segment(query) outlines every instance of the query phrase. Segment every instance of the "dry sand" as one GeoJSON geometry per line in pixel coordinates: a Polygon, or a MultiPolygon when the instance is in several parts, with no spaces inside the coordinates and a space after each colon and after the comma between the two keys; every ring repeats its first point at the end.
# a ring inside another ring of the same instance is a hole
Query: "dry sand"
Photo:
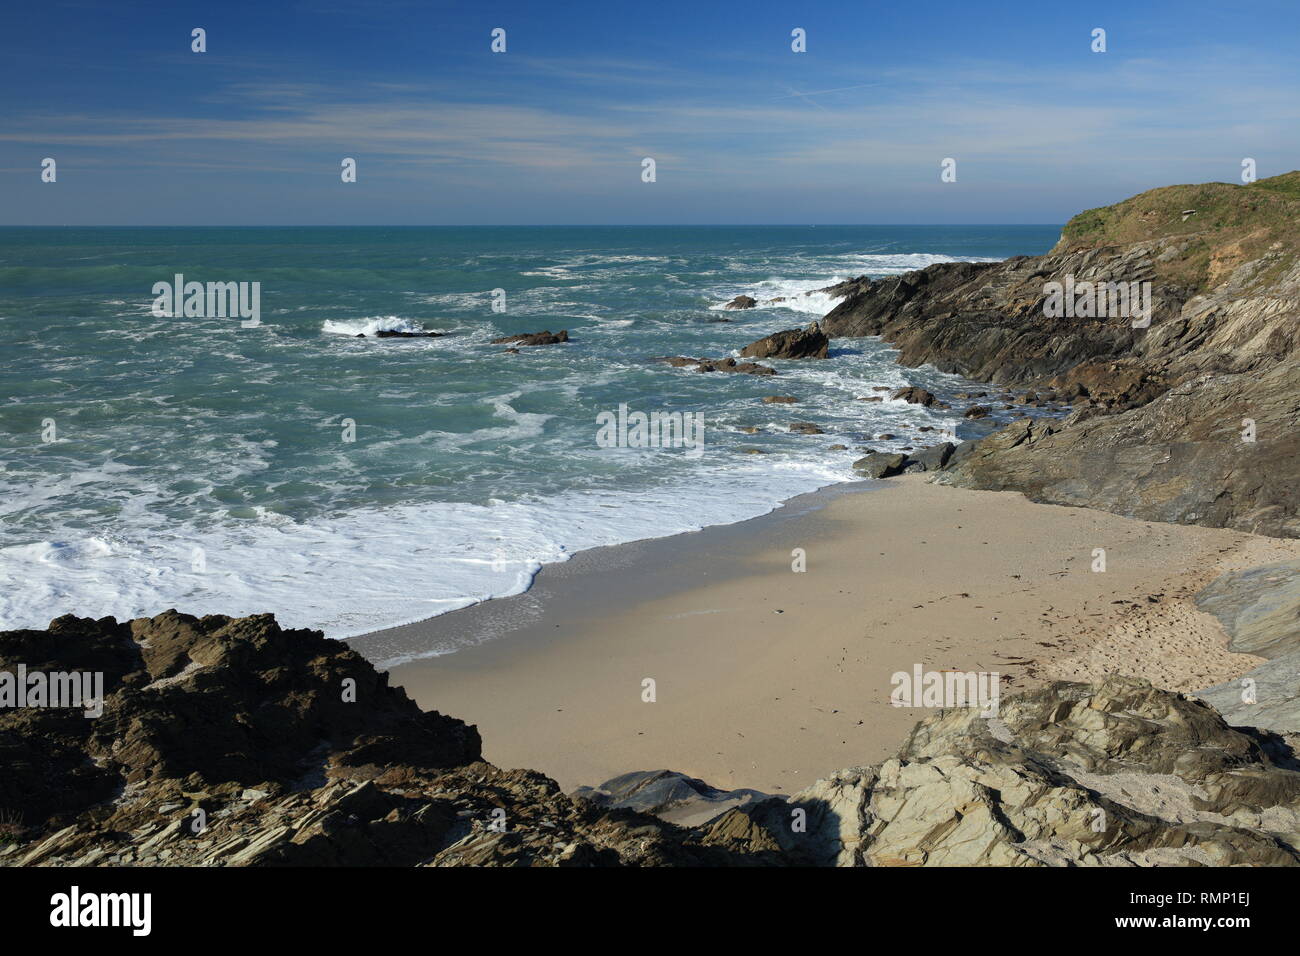
{"type": "Polygon", "coordinates": [[[1260,659],[1227,652],[1219,624],[1193,607],[1190,596],[1224,570],[1298,556],[1300,544],[1227,531],[1137,521],[1090,510],[1031,504],[1017,493],[969,491],[937,486],[917,476],[838,488],[796,500],[768,516],[728,527],[580,554],[566,564],[545,568],[530,592],[349,642],[378,662],[456,645],[460,651],[393,666],[390,676],[421,704],[479,725],[486,758],[499,766],[537,768],[569,790],[634,770],[674,769],[723,786],[792,793],[837,768],[873,763],[893,753],[925,710],[890,706],[891,675],[919,663],[927,670],[998,671],[1004,695],[1048,678],[1091,679],[1116,669],[1177,689],[1204,687],[1248,672],[1260,659]],[[806,551],[806,572],[791,570],[795,548],[806,551]],[[1095,548],[1105,548],[1106,571],[1092,571],[1095,548]],[[654,680],[656,701],[643,702],[643,680],[654,680]]]}

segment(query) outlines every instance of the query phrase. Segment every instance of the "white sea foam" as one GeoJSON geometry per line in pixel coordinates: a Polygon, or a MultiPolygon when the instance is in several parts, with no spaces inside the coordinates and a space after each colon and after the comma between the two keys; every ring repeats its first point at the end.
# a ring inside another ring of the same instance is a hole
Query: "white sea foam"
{"type": "Polygon", "coordinates": [[[372,336],[381,331],[410,332],[419,333],[429,331],[441,331],[436,329],[428,329],[418,321],[398,316],[390,315],[348,320],[326,320],[322,326],[322,331],[332,334],[351,336],[361,335],[372,336]]]}
{"type": "MultiPolygon", "coordinates": [[[[488,292],[397,291],[410,305],[352,306],[359,293],[303,306],[288,298],[273,311],[287,328],[310,334],[331,310],[408,312],[321,322],[320,333],[350,337],[390,331],[439,331],[426,316],[453,315],[458,335],[437,341],[437,350],[304,348],[301,335],[263,335],[213,349],[211,334],[243,335],[237,326],[181,319],[96,330],[124,349],[108,374],[109,389],[80,403],[110,429],[95,432],[104,458],[89,460],[69,444],[86,431],[60,417],[60,441],[10,454],[0,475],[0,509],[10,547],[0,549],[0,627],[43,627],[58,613],[136,616],[175,606],[191,613],[275,613],[286,626],[322,627],[332,638],[352,636],[525,590],[539,568],[586,548],[666,535],[755,517],[795,495],[850,478],[860,441],[880,449],[905,445],[909,425],[938,424],[953,415],[896,402],[860,403],[872,386],[945,383],[938,371],[898,369],[878,343],[838,340],[832,362],[783,364],[781,390],[802,395],[799,406],[761,406],[749,384],[647,365],[666,334],[682,354],[722,354],[726,327],[697,321],[701,293],[718,308],[742,291],[788,313],[759,321],[796,323],[788,312],[824,315],[836,302],[820,290],[849,276],[894,274],[951,258],[922,254],[818,255],[771,250],[700,272],[678,257],[595,254],[559,255],[527,274],[566,281],[510,291],[508,316],[491,313],[488,292]],[[638,457],[596,447],[575,425],[593,401],[618,403],[624,383],[685,407],[708,408],[712,443],[699,461],[661,450],[638,457]],[[290,387],[300,380],[336,383],[386,405],[385,415],[362,420],[363,442],[316,444],[289,429],[267,438],[268,421],[298,420],[309,430],[338,419],[290,387]],[[201,402],[175,385],[149,379],[155,353],[133,354],[121,341],[156,335],[187,337],[170,370],[192,367],[198,353],[216,359],[217,376],[201,402]],[[578,349],[524,349],[517,357],[483,346],[499,335],[579,324],[578,349]],[[628,298],[622,277],[654,275],[681,286],[664,268],[690,276],[688,287],[628,298]],[[152,407],[114,418],[116,376],[152,407]],[[757,425],[770,455],[738,455],[739,427],[757,425]],[[816,420],[827,432],[817,441],[788,434],[795,420],[816,420]],[[174,439],[157,427],[185,424],[183,453],[154,454],[174,439]],[[460,497],[467,500],[388,504],[409,479],[410,498],[460,497]],[[267,400],[238,400],[249,385],[267,400]],[[870,434],[886,431],[901,437],[883,444],[870,434]],[[841,453],[825,450],[833,442],[852,446],[841,453]]],[[[94,349],[44,360],[46,371],[95,372],[94,349]]],[[[125,296],[104,304],[113,315],[135,318],[151,306],[125,296]]],[[[517,256],[484,254],[473,261],[500,258],[513,272],[517,256]]]]}
{"type": "Polygon", "coordinates": [[[778,308],[820,316],[829,312],[841,299],[819,291],[848,279],[862,276],[881,277],[906,273],[940,263],[961,261],[990,262],[999,260],[983,257],[959,257],[922,253],[901,254],[863,254],[835,258],[836,275],[814,280],[772,277],[745,288],[730,292],[724,289],[720,293],[726,297],[710,306],[711,310],[722,310],[737,294],[745,294],[759,301],[757,308],[778,308]]]}
{"type": "Polygon", "coordinates": [[[769,511],[785,499],[853,476],[844,462],[754,462],[720,449],[697,475],[636,492],[594,491],[566,493],[552,498],[482,504],[440,503],[353,512],[331,519],[228,522],[218,527],[147,528],[136,525],[114,542],[94,537],[0,548],[0,628],[44,627],[54,615],[88,610],[125,619],[176,606],[190,613],[251,614],[274,608],[282,625],[321,628],[331,637],[342,638],[421,619],[492,598],[523,592],[541,565],[565,560],[578,550],[677,533],[746,519],[769,511]],[[203,551],[205,570],[192,570],[195,547],[203,551]]]}

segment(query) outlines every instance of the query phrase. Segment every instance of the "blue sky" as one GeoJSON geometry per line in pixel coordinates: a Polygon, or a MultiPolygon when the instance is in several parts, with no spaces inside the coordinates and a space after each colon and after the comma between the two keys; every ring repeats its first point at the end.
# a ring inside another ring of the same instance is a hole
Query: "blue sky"
{"type": "Polygon", "coordinates": [[[9,0],[0,41],[0,222],[6,224],[1004,223],[1052,223],[1154,186],[1211,180],[1238,181],[1242,157],[1256,158],[1261,178],[1300,167],[1300,20],[1296,1],[1104,3],[707,2],[396,2],[45,3],[21,5],[9,0]],[[358,160],[358,182],[340,182],[342,157],[358,160]],[[40,182],[41,159],[58,161],[58,182],[40,182]],[[190,52],[193,27],[207,30],[207,53],[190,52]],[[957,182],[939,182],[944,157],[957,159],[957,182]],[[490,31],[507,30],[507,53],[490,52],[490,31]],[[1090,51],[1093,28],[1107,30],[1107,53],[1090,51]],[[641,182],[642,158],[656,159],[657,182],[641,182]],[[791,52],[791,29],[807,32],[807,53],[791,52]]]}

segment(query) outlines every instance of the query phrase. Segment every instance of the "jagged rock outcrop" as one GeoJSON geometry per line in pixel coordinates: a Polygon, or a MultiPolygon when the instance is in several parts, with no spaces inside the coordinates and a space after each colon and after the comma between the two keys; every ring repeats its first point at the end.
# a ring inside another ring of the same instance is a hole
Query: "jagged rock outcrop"
{"type": "Polygon", "coordinates": [[[1092,507],[1143,519],[1224,527],[1277,536],[1300,537],[1300,365],[1278,365],[1258,375],[1209,375],[1179,384],[1143,407],[1111,416],[1080,408],[1062,422],[1020,420],[981,440],[961,462],[939,476],[938,481],[984,490],[1014,489],[1039,502],[1092,507]],[[1241,440],[1242,421],[1249,418],[1264,437],[1252,443],[1241,440]]]}
{"type": "Polygon", "coordinates": [[[1142,679],[1111,677],[1098,687],[1062,682],[1002,701],[998,717],[987,719],[974,710],[947,710],[919,724],[898,755],[876,767],[841,770],[790,798],[731,810],[708,826],[706,840],[738,850],[778,847],[794,860],[811,865],[869,866],[1098,865],[1300,865],[1300,774],[1292,752],[1279,738],[1230,728],[1211,707],[1194,698],[1156,689],[1142,679]]]}
{"type": "Polygon", "coordinates": [[[819,324],[830,337],[877,335],[900,349],[899,362],[912,367],[927,363],[976,379],[1050,390],[1076,406],[1074,414],[1062,424],[1019,422],[985,440],[979,453],[965,456],[938,480],[973,488],[1020,490],[1035,501],[1096,507],[1150,520],[1188,522],[1294,538],[1300,531],[1300,171],[1242,186],[1214,183],[1152,190],[1110,207],[1087,211],[1069,221],[1055,249],[1041,257],[1017,257],[998,263],[944,263],[901,276],[852,280],[824,290],[843,299],[819,324]],[[1053,315],[1047,307],[1050,283],[1151,283],[1149,327],[1136,314],[1118,314],[1110,291],[1105,316],[1053,315]]]}
{"type": "Polygon", "coordinates": [[[0,670],[97,671],[104,675],[102,714],[88,719],[79,708],[7,708],[0,712],[0,865],[612,865],[1294,865],[1300,862],[1300,765],[1283,737],[1229,727],[1209,704],[1129,678],[1110,678],[1098,687],[1063,682],[1002,701],[998,717],[987,720],[971,709],[941,712],[918,725],[898,756],[876,767],[842,769],[787,800],[748,790],[723,791],[669,770],[629,774],[569,798],[549,778],[529,770],[502,770],[482,760],[478,734],[459,720],[421,710],[354,651],[315,632],[281,629],[270,616],[196,618],[173,612],[129,622],[61,617],[48,630],[0,632],[0,670]]]}
{"type": "Polygon", "coordinates": [[[757,300],[749,296],[741,294],[737,296],[723,307],[732,310],[741,310],[754,308],[758,304],[757,300]]]}
{"type": "MultiPolygon", "coordinates": [[[[0,632],[0,672],[100,672],[103,676],[102,714],[89,719],[82,708],[5,707],[0,719],[0,865],[726,865],[740,860],[733,852],[703,844],[698,834],[634,813],[573,803],[550,778],[528,770],[501,770],[481,760],[479,733],[459,720],[421,709],[356,652],[314,631],[281,629],[269,614],[237,619],[214,615],[198,618],[170,611],[152,618],[123,622],[61,617],[47,629],[0,632]]],[[[784,862],[777,854],[744,854],[748,863],[784,862]]]]}
{"type": "Polygon", "coordinates": [[[698,372],[719,372],[768,376],[777,374],[775,369],[752,362],[738,362],[733,358],[729,357],[722,359],[698,359],[680,356],[671,356],[660,360],[674,367],[695,367],[698,372]]]}
{"type": "Polygon", "coordinates": [[[740,353],[742,358],[823,359],[828,358],[829,339],[819,328],[816,322],[807,329],[793,329],[777,332],[751,343],[743,348],[740,353]]]}

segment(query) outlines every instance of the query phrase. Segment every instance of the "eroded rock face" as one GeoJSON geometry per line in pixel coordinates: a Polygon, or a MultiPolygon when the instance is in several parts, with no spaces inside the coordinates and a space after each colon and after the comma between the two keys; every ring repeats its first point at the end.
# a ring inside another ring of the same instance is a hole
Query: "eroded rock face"
{"type": "Polygon", "coordinates": [[[105,675],[103,716],[88,720],[79,710],[6,708],[0,715],[0,811],[0,865],[636,865],[1294,865],[1300,861],[1300,772],[1293,752],[1279,736],[1229,727],[1212,707],[1192,697],[1154,689],[1143,680],[1115,677],[1098,686],[1062,683],[1001,701],[999,718],[986,719],[970,709],[941,712],[918,725],[898,755],[877,767],[841,769],[788,800],[745,790],[725,792],[671,771],[628,774],[569,799],[551,779],[530,770],[501,770],[481,760],[475,728],[418,707],[352,650],[313,631],[283,631],[270,616],[195,618],[173,612],[128,623],[61,617],[48,630],[0,632],[0,669],[99,670],[105,675]]]}
{"type": "Polygon", "coordinates": [[[1100,865],[1300,865],[1300,776],[1291,753],[1278,738],[1231,729],[1211,707],[1191,697],[1158,690],[1140,679],[1113,677],[1098,686],[1062,683],[1002,701],[999,718],[986,719],[973,710],[949,710],[920,723],[898,755],[877,767],[842,770],[783,802],[770,801],[730,811],[710,825],[710,838],[735,847],[779,847],[793,859],[816,865],[867,866],[1100,865]],[[805,811],[803,833],[791,825],[798,810],[805,811]]]}
{"type": "Polygon", "coordinates": [[[1208,375],[1180,384],[1142,407],[1114,416],[1078,410],[1063,422],[1021,420],[988,436],[936,480],[971,488],[989,490],[1016,489],[1035,501],[1097,508],[1140,519],[1223,527],[1289,538],[1300,534],[1300,365],[1278,365],[1258,375],[1208,375]],[[1242,420],[1253,420],[1259,441],[1242,441],[1242,420]]]}
{"type": "Polygon", "coordinates": [[[807,329],[793,329],[781,331],[765,337],[744,347],[740,353],[742,357],[755,358],[805,359],[803,358],[824,359],[828,357],[829,339],[815,323],[807,329]]]}
{"type": "MultiPolygon", "coordinates": [[[[1075,407],[1065,424],[1014,424],[985,440],[979,452],[964,456],[939,480],[972,488],[1020,490],[1035,501],[1095,507],[1143,519],[1203,524],[1279,536],[1300,537],[1300,220],[1300,173],[1294,172],[1244,187],[1221,184],[1168,187],[1074,217],[1051,253],[990,264],[944,263],[898,277],[850,280],[823,291],[843,298],[819,325],[830,337],[878,335],[901,351],[900,364],[934,366],[980,380],[1030,387],[1075,407]],[[1151,283],[1150,326],[1134,328],[1133,315],[1051,315],[1047,283],[1151,283]]],[[[1029,394],[1025,404],[1040,405],[1039,394],[1029,394]]]]}
{"type": "MultiPolygon", "coordinates": [[[[102,716],[89,720],[79,708],[0,708],[0,865],[728,865],[736,854],[699,843],[698,834],[634,813],[573,804],[548,777],[526,770],[503,771],[482,761],[476,728],[419,707],[347,645],[313,631],[281,629],[270,615],[196,618],[172,611],[126,623],[62,617],[48,629],[0,632],[0,670],[97,671],[104,673],[102,716]]],[[[745,854],[749,862],[784,862],[777,857],[745,854]]]]}

